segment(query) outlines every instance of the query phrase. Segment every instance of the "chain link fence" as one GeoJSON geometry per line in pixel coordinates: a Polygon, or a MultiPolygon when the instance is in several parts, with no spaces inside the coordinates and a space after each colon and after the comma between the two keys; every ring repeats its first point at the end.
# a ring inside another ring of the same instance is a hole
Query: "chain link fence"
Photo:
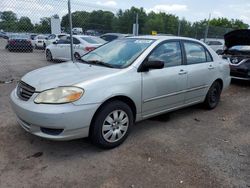
{"type": "MultiPolygon", "coordinates": [[[[14,79],[18,79],[27,72],[36,68],[52,64],[46,60],[46,54],[44,48],[56,41],[60,40],[64,35],[57,34],[70,34],[70,28],[68,10],[68,0],[1,0],[0,7],[0,83],[14,79]]],[[[79,34],[99,36],[106,33],[115,33],[132,34],[133,30],[133,25],[138,14],[139,32],[140,35],[150,34],[167,35],[173,35],[189,37],[198,39],[211,38],[223,39],[224,34],[232,30],[232,28],[227,28],[208,26],[208,22],[198,23],[192,23],[183,19],[181,20],[176,16],[171,14],[163,13],[146,12],[143,8],[137,8],[133,7],[127,10],[121,10],[116,8],[112,4],[105,4],[105,1],[92,2],[84,0],[71,0],[72,14],[72,20],[73,34],[79,34]]],[[[67,51],[71,49],[65,49],[67,51]]]]}

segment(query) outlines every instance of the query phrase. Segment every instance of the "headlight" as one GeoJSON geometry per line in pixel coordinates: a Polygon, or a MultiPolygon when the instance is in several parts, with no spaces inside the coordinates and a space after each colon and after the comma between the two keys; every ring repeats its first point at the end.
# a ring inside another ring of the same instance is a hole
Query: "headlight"
{"type": "Polygon", "coordinates": [[[80,88],[76,87],[59,87],[57,88],[44,91],[37,96],[34,101],[35,103],[40,104],[44,103],[45,104],[61,104],[68,103],[76,101],[80,99],[84,93],[84,90],[80,88]]]}

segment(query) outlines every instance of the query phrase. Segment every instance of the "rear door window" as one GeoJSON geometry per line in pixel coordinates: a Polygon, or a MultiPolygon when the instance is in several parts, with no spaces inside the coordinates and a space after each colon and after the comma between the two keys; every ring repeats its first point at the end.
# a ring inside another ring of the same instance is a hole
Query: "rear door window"
{"type": "Polygon", "coordinates": [[[198,43],[192,42],[184,42],[184,47],[186,54],[186,60],[188,65],[195,64],[203,63],[212,61],[212,57],[211,56],[205,47],[198,43]]]}

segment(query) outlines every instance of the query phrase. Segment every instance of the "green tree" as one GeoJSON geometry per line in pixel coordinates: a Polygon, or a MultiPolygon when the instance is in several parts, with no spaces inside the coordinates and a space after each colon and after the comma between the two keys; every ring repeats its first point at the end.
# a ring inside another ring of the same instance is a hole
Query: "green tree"
{"type": "Polygon", "coordinates": [[[143,8],[139,8],[131,7],[132,8],[124,11],[124,12],[121,10],[118,11],[117,16],[116,24],[118,24],[115,27],[116,31],[123,33],[131,33],[133,28],[133,24],[134,24],[136,19],[136,15],[138,14],[139,20],[138,18],[139,26],[139,33],[142,33],[142,29],[144,26],[147,19],[147,15],[144,9],[143,8]]]}
{"type": "Polygon", "coordinates": [[[5,31],[17,31],[17,21],[18,21],[17,17],[15,13],[11,11],[3,11],[5,12],[1,12],[0,17],[0,21],[1,19],[0,25],[1,29],[3,29],[5,31]]]}
{"type": "Polygon", "coordinates": [[[18,22],[18,31],[25,32],[32,32],[34,28],[34,26],[31,22],[30,18],[26,17],[21,17],[18,22]]]}
{"type": "MultiPolygon", "coordinates": [[[[80,27],[84,29],[84,31],[88,22],[90,13],[89,13],[85,11],[77,11],[73,13],[72,14],[72,26],[75,27],[80,27]]],[[[65,28],[66,31],[69,31],[69,15],[67,14],[62,17],[61,26],[65,28]]]]}
{"type": "Polygon", "coordinates": [[[34,31],[37,33],[42,33],[46,34],[47,33],[51,33],[51,21],[49,17],[44,17],[40,19],[40,23],[39,24],[35,24],[34,31]]]}

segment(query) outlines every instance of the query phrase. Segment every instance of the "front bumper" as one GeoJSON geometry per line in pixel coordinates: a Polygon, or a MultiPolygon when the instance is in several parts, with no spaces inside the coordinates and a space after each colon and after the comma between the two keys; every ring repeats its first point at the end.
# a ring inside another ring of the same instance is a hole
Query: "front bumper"
{"type": "Polygon", "coordinates": [[[28,101],[24,101],[18,98],[16,94],[16,88],[11,94],[11,104],[13,109],[17,116],[17,122],[28,132],[37,136],[53,140],[70,140],[74,139],[87,137],[89,133],[89,129],[91,122],[93,116],[100,104],[82,105],[78,106],[70,103],[68,104],[57,105],[37,104],[34,103],[35,93],[28,101]]]}
{"type": "Polygon", "coordinates": [[[231,65],[230,66],[230,74],[233,79],[248,80],[250,80],[250,69],[245,65],[243,64],[239,66],[231,65]]]}

